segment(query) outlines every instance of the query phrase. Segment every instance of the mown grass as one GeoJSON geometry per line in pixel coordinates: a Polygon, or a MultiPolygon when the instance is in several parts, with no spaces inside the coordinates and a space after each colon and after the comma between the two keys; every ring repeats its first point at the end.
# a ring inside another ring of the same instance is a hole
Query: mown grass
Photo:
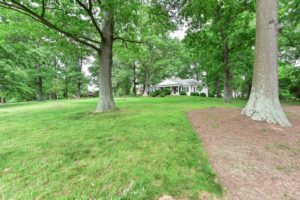
{"type": "MultiPolygon", "coordinates": [[[[186,199],[198,199],[200,193],[205,191],[221,196],[222,190],[210,165],[201,142],[192,128],[186,114],[189,110],[212,107],[225,107],[221,99],[188,97],[143,98],[124,98],[116,100],[119,110],[109,113],[97,114],[93,113],[98,99],[73,100],[65,101],[8,105],[0,106],[0,199],[142,199],[157,199],[164,194],[186,199]]],[[[246,103],[240,101],[228,106],[241,107],[246,103]]]]}

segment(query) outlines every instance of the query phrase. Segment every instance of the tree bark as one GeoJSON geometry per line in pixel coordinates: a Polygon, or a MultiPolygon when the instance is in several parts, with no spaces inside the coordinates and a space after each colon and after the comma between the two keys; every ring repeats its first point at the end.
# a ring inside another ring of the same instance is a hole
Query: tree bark
{"type": "Polygon", "coordinates": [[[65,84],[64,95],[65,99],[68,99],[68,77],[66,73],[65,80],[65,84]]]}
{"type": "Polygon", "coordinates": [[[219,78],[216,78],[214,81],[214,95],[215,97],[219,97],[220,96],[219,89],[219,78]]]}
{"type": "Polygon", "coordinates": [[[37,101],[42,101],[44,100],[43,95],[43,77],[39,74],[41,73],[41,69],[39,68],[41,68],[40,64],[36,64],[36,68],[38,75],[36,82],[37,84],[37,101]]]}
{"type": "Polygon", "coordinates": [[[81,74],[82,70],[82,66],[83,60],[81,56],[79,60],[78,70],[78,74],[77,85],[76,98],[79,99],[80,99],[81,95],[81,84],[82,86],[81,78],[79,77],[81,74]]]}
{"type": "Polygon", "coordinates": [[[133,90],[132,88],[133,92],[133,95],[136,96],[137,94],[137,90],[136,85],[137,87],[137,83],[136,78],[137,80],[136,75],[136,65],[134,62],[133,66],[132,71],[133,69],[133,90]]]}
{"type": "Polygon", "coordinates": [[[5,99],[6,98],[2,97],[1,97],[0,101],[1,99],[1,104],[4,104],[5,103],[5,99]]]}
{"type": "Polygon", "coordinates": [[[148,96],[149,94],[148,95],[150,84],[150,78],[148,73],[146,76],[144,87],[145,86],[143,94],[143,96],[148,96]]]}
{"type": "Polygon", "coordinates": [[[113,17],[110,13],[106,12],[104,21],[103,26],[103,36],[101,40],[101,45],[100,49],[98,53],[100,57],[100,62],[99,87],[99,102],[97,107],[96,112],[103,112],[113,110],[115,109],[115,104],[112,92],[112,83],[111,79],[112,73],[112,61],[113,51],[112,53],[113,45],[113,32],[114,24],[113,17]]]}
{"type": "Polygon", "coordinates": [[[249,84],[247,89],[247,93],[246,97],[247,101],[250,97],[251,93],[252,84],[249,84]]]}
{"type": "Polygon", "coordinates": [[[232,87],[231,83],[232,77],[231,70],[229,64],[229,51],[228,42],[225,34],[223,30],[221,33],[221,34],[223,46],[223,60],[224,78],[224,93],[223,100],[224,98],[224,103],[230,103],[232,98],[232,87]]]}
{"type": "Polygon", "coordinates": [[[256,41],[255,56],[254,71],[252,87],[250,98],[245,108],[243,109],[242,114],[251,117],[253,120],[262,121],[283,126],[291,126],[283,111],[279,101],[278,86],[278,36],[279,32],[278,13],[278,0],[257,0],[256,32],[256,41]]]}

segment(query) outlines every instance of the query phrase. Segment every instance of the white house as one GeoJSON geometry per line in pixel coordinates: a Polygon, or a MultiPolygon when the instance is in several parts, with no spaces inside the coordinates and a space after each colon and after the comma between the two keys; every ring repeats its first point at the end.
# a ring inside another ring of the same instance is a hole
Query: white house
{"type": "Polygon", "coordinates": [[[208,95],[208,88],[201,82],[203,81],[198,81],[194,79],[186,79],[174,78],[170,78],[172,79],[167,79],[156,85],[155,88],[158,89],[169,88],[171,91],[171,95],[179,95],[180,93],[178,92],[183,91],[185,91],[186,92],[188,96],[190,96],[192,92],[205,93],[207,97],[208,95]]]}

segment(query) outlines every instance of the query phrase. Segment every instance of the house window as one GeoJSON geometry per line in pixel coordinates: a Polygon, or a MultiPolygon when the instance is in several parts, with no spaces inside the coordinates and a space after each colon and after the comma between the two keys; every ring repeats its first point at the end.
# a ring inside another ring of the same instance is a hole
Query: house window
{"type": "Polygon", "coordinates": [[[194,92],[196,92],[196,87],[194,87],[194,92]]]}
{"type": "Polygon", "coordinates": [[[186,87],[186,92],[189,92],[189,87],[186,87]]]}

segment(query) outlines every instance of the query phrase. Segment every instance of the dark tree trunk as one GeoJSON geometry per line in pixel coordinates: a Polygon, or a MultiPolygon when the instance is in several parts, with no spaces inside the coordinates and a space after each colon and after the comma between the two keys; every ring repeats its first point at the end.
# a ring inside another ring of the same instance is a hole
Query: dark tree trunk
{"type": "Polygon", "coordinates": [[[79,99],[81,98],[81,81],[78,81],[77,83],[77,87],[76,98],[79,99]]]}
{"type": "Polygon", "coordinates": [[[99,101],[96,112],[103,112],[116,109],[115,108],[115,104],[112,92],[112,83],[111,79],[112,73],[112,58],[113,54],[112,50],[113,46],[113,31],[114,25],[113,18],[109,13],[105,13],[105,20],[103,24],[103,37],[101,40],[101,47],[99,52],[98,53],[100,57],[100,62],[99,87],[99,101]]]}
{"type": "Polygon", "coordinates": [[[80,99],[81,95],[81,88],[82,82],[80,76],[82,72],[82,66],[83,60],[81,56],[79,60],[78,70],[78,74],[77,85],[76,98],[79,99],[80,99]]]}
{"type": "Polygon", "coordinates": [[[64,95],[65,99],[68,99],[68,78],[66,74],[65,80],[65,84],[64,95]]]}
{"type": "Polygon", "coordinates": [[[126,80],[125,84],[124,85],[124,95],[126,96],[130,95],[131,88],[131,84],[130,80],[126,80]]]}
{"type": "Polygon", "coordinates": [[[41,68],[40,64],[36,64],[36,68],[38,76],[36,81],[37,85],[37,101],[42,101],[44,100],[43,95],[43,78],[40,74],[41,72],[41,68]]]}
{"type": "Polygon", "coordinates": [[[249,99],[250,97],[252,85],[251,82],[249,85],[248,83],[247,94],[246,98],[249,99]]]}
{"type": "Polygon", "coordinates": [[[137,87],[137,83],[136,78],[137,80],[136,75],[136,66],[134,63],[133,68],[133,95],[136,96],[137,94],[137,90],[136,85],[137,87]]]}
{"type": "Polygon", "coordinates": [[[215,97],[219,97],[220,96],[219,87],[219,78],[216,78],[214,82],[214,95],[215,97]]]}
{"type": "Polygon", "coordinates": [[[223,48],[223,60],[224,78],[224,97],[223,95],[224,101],[225,103],[229,103],[231,102],[232,94],[232,87],[231,83],[232,77],[231,71],[229,63],[229,51],[228,42],[225,34],[224,31],[221,34],[222,38],[223,48]]]}
{"type": "Polygon", "coordinates": [[[133,95],[136,96],[137,94],[137,90],[136,86],[137,88],[137,84],[134,80],[133,85],[133,95]]]}

